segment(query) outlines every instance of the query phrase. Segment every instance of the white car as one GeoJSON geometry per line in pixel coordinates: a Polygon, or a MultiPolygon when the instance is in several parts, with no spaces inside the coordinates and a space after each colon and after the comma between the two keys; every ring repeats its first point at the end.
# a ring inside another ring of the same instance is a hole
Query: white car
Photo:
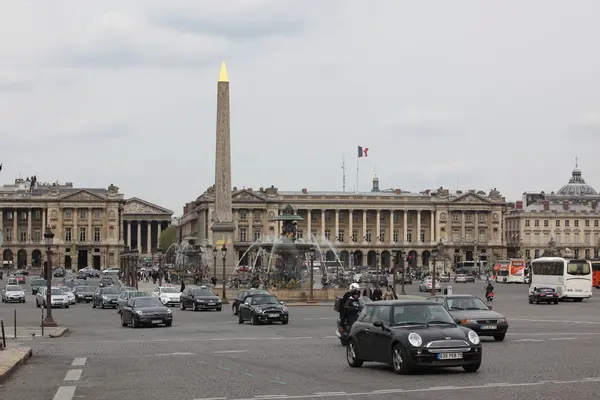
{"type": "MultiPolygon", "coordinates": [[[[69,308],[70,303],[68,298],[62,289],[58,287],[51,287],[51,307],[54,308],[56,307],[69,308]]],[[[39,290],[36,296],[36,307],[46,307],[46,294],[47,288],[44,287],[39,290]]]]}
{"type": "Polygon", "coordinates": [[[65,287],[61,287],[61,288],[67,297],[69,301],[69,304],[72,305],[76,304],[76,297],[71,288],[66,286],[65,287]]]}
{"type": "Polygon", "coordinates": [[[454,282],[457,283],[465,283],[467,282],[467,278],[465,274],[457,274],[455,277],[454,282]]]}
{"type": "MultiPolygon", "coordinates": [[[[419,285],[419,292],[427,292],[432,290],[433,284],[432,280],[430,279],[424,279],[419,285]]],[[[441,292],[441,286],[440,282],[436,278],[435,285],[435,290],[439,292],[441,292]]]]}
{"type": "Polygon", "coordinates": [[[152,293],[152,297],[158,297],[161,302],[166,306],[179,306],[180,303],[181,293],[179,289],[175,287],[168,286],[156,287],[152,293]]]}
{"type": "Polygon", "coordinates": [[[6,285],[2,292],[2,303],[14,302],[25,303],[25,293],[22,287],[18,285],[6,285]]]}
{"type": "Polygon", "coordinates": [[[117,267],[112,267],[107,269],[102,272],[105,275],[117,275],[120,273],[120,269],[117,267]]]}

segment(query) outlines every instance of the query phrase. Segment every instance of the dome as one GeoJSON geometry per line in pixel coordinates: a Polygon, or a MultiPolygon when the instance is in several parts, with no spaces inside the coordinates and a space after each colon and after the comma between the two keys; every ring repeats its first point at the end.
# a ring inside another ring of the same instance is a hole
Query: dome
{"type": "Polygon", "coordinates": [[[590,185],[586,184],[584,179],[582,177],[582,173],[580,169],[576,168],[572,171],[572,176],[568,183],[561,188],[557,193],[557,195],[576,197],[583,196],[596,196],[599,194],[590,185]]]}

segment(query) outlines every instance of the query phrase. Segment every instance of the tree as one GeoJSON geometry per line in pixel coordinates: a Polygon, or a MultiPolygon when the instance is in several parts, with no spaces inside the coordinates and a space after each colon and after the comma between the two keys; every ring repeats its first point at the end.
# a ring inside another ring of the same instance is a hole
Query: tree
{"type": "Polygon", "coordinates": [[[177,239],[177,227],[176,227],[172,225],[167,228],[168,229],[163,230],[159,239],[159,243],[161,248],[165,251],[168,249],[171,244],[176,243],[177,239]]]}

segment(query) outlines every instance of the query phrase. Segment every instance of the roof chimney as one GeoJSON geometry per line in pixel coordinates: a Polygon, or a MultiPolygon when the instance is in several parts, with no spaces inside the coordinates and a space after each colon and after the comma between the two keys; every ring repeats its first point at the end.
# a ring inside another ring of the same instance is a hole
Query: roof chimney
{"type": "Polygon", "coordinates": [[[522,210],[523,208],[523,202],[521,201],[516,201],[515,204],[515,208],[518,210],[522,210]]]}
{"type": "Polygon", "coordinates": [[[569,210],[569,201],[567,200],[563,200],[563,209],[565,210],[569,210]]]}
{"type": "Polygon", "coordinates": [[[549,211],[549,207],[550,209],[549,205],[550,205],[548,200],[545,200],[543,204],[544,210],[545,211],[549,211]]]}
{"type": "Polygon", "coordinates": [[[395,194],[397,195],[401,195],[401,189],[395,189],[395,194]]]}
{"type": "Polygon", "coordinates": [[[302,191],[303,194],[307,194],[308,192],[307,188],[303,188],[302,191]]]}
{"type": "Polygon", "coordinates": [[[380,191],[379,186],[379,179],[376,175],[373,179],[372,184],[373,182],[372,192],[378,192],[380,191]]]}
{"type": "Polygon", "coordinates": [[[598,206],[597,200],[592,200],[591,202],[591,206],[593,210],[596,210],[597,208],[597,204],[598,206]]]}

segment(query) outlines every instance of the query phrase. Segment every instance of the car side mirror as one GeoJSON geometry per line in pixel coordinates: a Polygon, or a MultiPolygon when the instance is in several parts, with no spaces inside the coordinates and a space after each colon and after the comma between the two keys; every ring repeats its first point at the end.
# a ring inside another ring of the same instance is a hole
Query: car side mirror
{"type": "Polygon", "coordinates": [[[373,326],[384,329],[384,325],[383,321],[379,320],[377,320],[373,322],[373,326]]]}
{"type": "Polygon", "coordinates": [[[491,310],[492,310],[492,306],[488,306],[488,309],[491,310]]]}

